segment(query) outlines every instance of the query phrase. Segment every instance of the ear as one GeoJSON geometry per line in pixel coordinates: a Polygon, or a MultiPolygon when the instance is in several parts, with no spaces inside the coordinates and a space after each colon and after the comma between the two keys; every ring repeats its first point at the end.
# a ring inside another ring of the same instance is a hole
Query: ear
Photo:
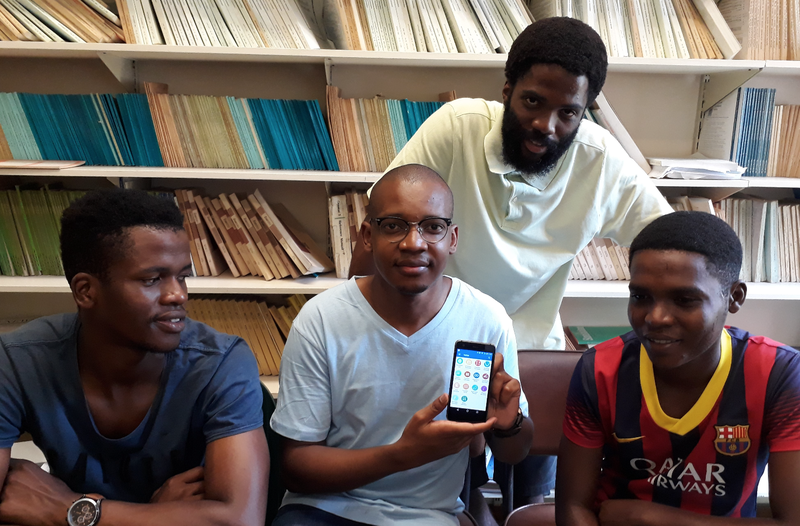
{"type": "Polygon", "coordinates": [[[510,98],[512,94],[513,90],[513,87],[507,82],[506,82],[502,90],[503,103],[506,104],[510,98]]]}
{"type": "Polygon", "coordinates": [[[90,309],[95,306],[100,283],[96,277],[84,272],[76,274],[71,281],[70,286],[74,300],[79,309],[90,309]]]}
{"type": "Polygon", "coordinates": [[[742,281],[736,281],[731,287],[729,292],[728,299],[729,305],[728,312],[732,314],[738,312],[745,301],[747,292],[747,285],[742,281]]]}
{"type": "Polygon", "coordinates": [[[458,225],[453,225],[451,229],[450,237],[449,250],[449,254],[451,255],[455,253],[457,248],[458,240],[458,225]]]}
{"type": "Polygon", "coordinates": [[[367,219],[361,223],[360,235],[363,241],[364,248],[366,252],[372,253],[372,222],[368,219],[367,219]]]}

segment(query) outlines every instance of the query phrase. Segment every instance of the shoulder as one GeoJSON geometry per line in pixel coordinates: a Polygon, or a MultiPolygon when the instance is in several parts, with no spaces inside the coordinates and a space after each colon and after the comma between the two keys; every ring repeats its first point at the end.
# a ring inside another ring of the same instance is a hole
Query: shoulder
{"type": "Polygon", "coordinates": [[[461,98],[443,105],[446,109],[448,107],[455,119],[471,119],[469,118],[484,120],[490,123],[502,118],[503,112],[503,105],[498,102],[481,99],[461,98]]]}
{"type": "Polygon", "coordinates": [[[175,352],[179,353],[196,355],[214,359],[222,359],[231,355],[235,355],[238,348],[248,347],[241,337],[220,332],[201,322],[186,317],[186,326],[182,334],[180,343],[175,352]]]}
{"type": "Polygon", "coordinates": [[[638,359],[640,346],[640,342],[633,331],[603,342],[585,352],[584,355],[586,358],[584,362],[606,375],[615,375],[619,369],[623,357],[631,357],[638,359]]]}
{"type": "Polygon", "coordinates": [[[794,348],[771,339],[765,336],[754,335],[745,330],[732,326],[725,327],[731,338],[733,347],[745,345],[747,354],[758,354],[763,356],[774,355],[776,361],[785,361],[796,362],[800,357],[800,352],[794,348]]]}
{"type": "Polygon", "coordinates": [[[496,300],[458,278],[450,277],[453,283],[452,289],[456,296],[456,301],[460,308],[465,308],[470,309],[476,312],[480,312],[490,320],[500,321],[510,327],[512,323],[504,307],[496,300]]]}
{"type": "Polygon", "coordinates": [[[608,130],[597,124],[588,120],[584,119],[581,123],[573,144],[579,147],[583,147],[592,150],[601,155],[614,155],[619,153],[618,148],[624,152],[624,151],[619,143],[608,130]]]}
{"type": "Polygon", "coordinates": [[[357,308],[358,302],[355,294],[359,292],[355,276],[344,283],[337,285],[314,296],[303,306],[295,321],[301,323],[308,323],[323,317],[336,313],[343,309],[357,308]]]}
{"type": "Polygon", "coordinates": [[[38,318],[9,333],[0,335],[0,345],[9,350],[15,348],[24,348],[29,349],[33,346],[41,345],[46,346],[56,346],[73,338],[78,325],[78,316],[74,313],[60,314],[38,318]]]}
{"type": "Polygon", "coordinates": [[[578,161],[582,159],[582,163],[593,163],[599,159],[602,163],[602,169],[598,173],[605,177],[629,179],[634,182],[641,178],[642,182],[648,179],[645,173],[633,160],[620,143],[609,131],[595,123],[584,119],[581,123],[577,134],[570,148],[578,161]]]}
{"type": "Polygon", "coordinates": [[[310,338],[315,340],[332,331],[342,330],[355,320],[364,318],[362,296],[358,287],[355,276],[346,282],[318,294],[308,300],[292,323],[292,332],[298,333],[305,338],[310,338]]]}

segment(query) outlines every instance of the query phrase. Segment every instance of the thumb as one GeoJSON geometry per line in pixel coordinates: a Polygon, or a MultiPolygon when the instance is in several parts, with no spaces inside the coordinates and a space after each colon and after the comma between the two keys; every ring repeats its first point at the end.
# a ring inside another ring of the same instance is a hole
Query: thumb
{"type": "Polygon", "coordinates": [[[442,394],[436,399],[428,406],[422,409],[419,416],[426,422],[431,421],[444,410],[447,404],[448,400],[448,394],[442,394]]]}

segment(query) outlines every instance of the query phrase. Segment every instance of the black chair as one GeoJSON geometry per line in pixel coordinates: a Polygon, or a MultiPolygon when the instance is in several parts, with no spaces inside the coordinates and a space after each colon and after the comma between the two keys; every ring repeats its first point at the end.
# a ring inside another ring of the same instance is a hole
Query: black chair
{"type": "Polygon", "coordinates": [[[270,467],[268,495],[265,526],[271,525],[276,516],[286,490],[282,475],[281,456],[282,458],[281,438],[277,433],[272,430],[269,424],[270,419],[276,407],[276,403],[275,399],[266,387],[262,383],[262,389],[263,397],[262,408],[264,423],[264,429],[268,444],[270,455],[270,467]]]}
{"type": "MultiPolygon", "coordinates": [[[[520,382],[529,404],[529,414],[534,426],[534,436],[529,455],[557,455],[562,433],[562,426],[569,384],[575,367],[583,352],[577,351],[540,350],[519,350],[518,355],[520,382]]],[[[504,495],[504,503],[507,513],[506,526],[526,525],[530,526],[547,525],[555,525],[554,504],[532,504],[513,511],[513,466],[507,470],[508,495],[504,495]]]]}

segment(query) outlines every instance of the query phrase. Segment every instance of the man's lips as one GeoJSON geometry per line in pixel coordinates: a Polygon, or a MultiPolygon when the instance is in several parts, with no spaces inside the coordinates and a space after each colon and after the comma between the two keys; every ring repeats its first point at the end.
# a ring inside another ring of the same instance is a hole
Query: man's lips
{"type": "Polygon", "coordinates": [[[157,316],[154,320],[159,327],[166,332],[173,333],[179,333],[185,328],[185,319],[186,315],[185,311],[174,311],[157,316]]]}
{"type": "Polygon", "coordinates": [[[429,265],[428,261],[420,260],[408,260],[399,262],[396,265],[402,273],[412,275],[418,274],[426,270],[429,265]]]}
{"type": "Polygon", "coordinates": [[[650,335],[645,335],[645,339],[652,344],[659,345],[667,345],[679,342],[680,339],[675,338],[665,335],[654,334],[650,335]]]}
{"type": "Polygon", "coordinates": [[[548,144],[545,142],[538,141],[530,139],[526,139],[524,142],[525,148],[530,152],[534,154],[540,155],[546,152],[548,148],[548,144]]]}

